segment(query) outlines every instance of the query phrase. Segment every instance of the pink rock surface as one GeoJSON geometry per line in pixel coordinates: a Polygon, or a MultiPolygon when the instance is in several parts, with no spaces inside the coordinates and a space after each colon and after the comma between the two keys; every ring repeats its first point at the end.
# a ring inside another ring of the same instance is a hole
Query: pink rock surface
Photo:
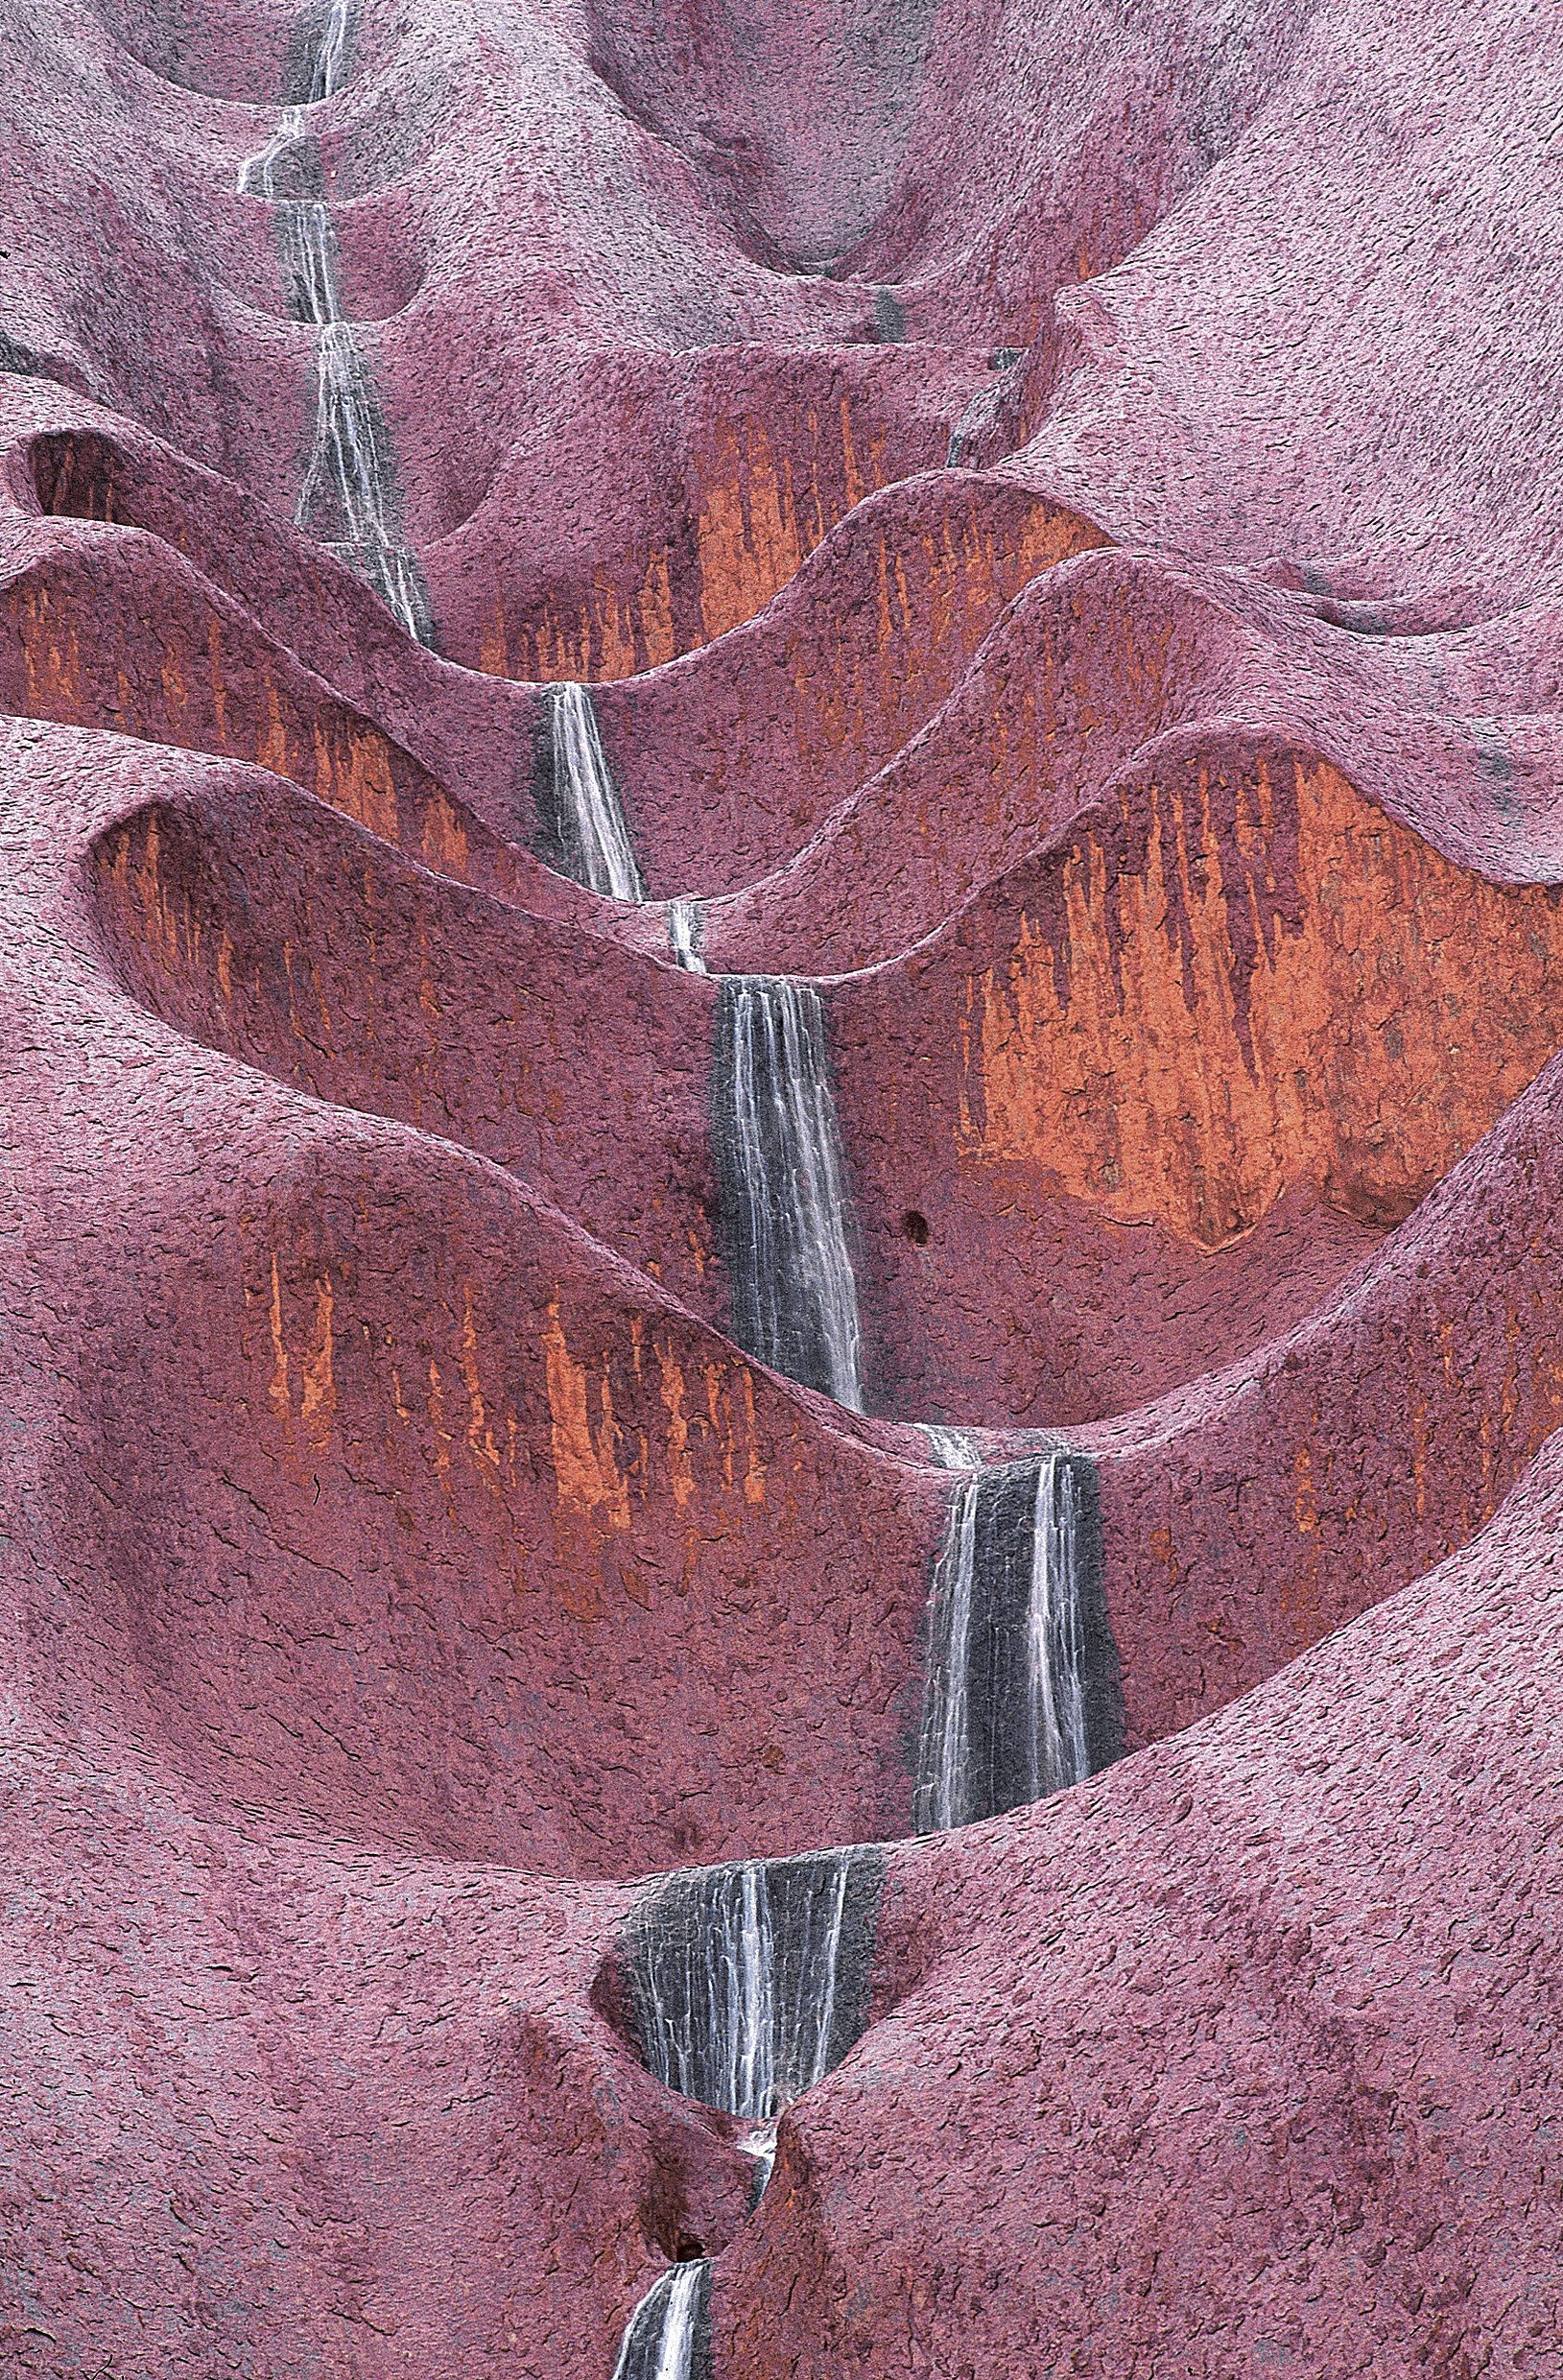
{"type": "Polygon", "coordinates": [[[1217,1718],[1049,1805],[895,1854],[881,1937],[883,2015],[848,2061],[784,2123],[776,2180],[753,2225],[718,2266],[718,2367],[759,2373],[917,2370],[1469,2372],[1555,2371],[1561,2335],[1550,2150],[1560,1827],[1547,1683],[1558,1655],[1555,1548],[1561,1510],[1554,1446],[1472,1546],[1217,1718]]]}
{"type": "Polygon", "coordinates": [[[361,7],[295,172],[325,201],[389,508],[430,600],[431,650],[294,519],[315,439],[318,328],[290,310],[280,211],[239,181],[307,88],[325,18],[271,1],[50,0],[6,11],[0,288],[0,1107],[5,2130],[0,2368],[48,2379],[606,2380],[633,2305],[692,2244],[715,2254],[710,2378],[1550,2374],[1563,2369],[1555,2175],[1560,1266],[1559,278],[1551,29],[1522,7],[1026,9],[1017,0],[361,7]],[[914,1422],[970,1427],[1000,1457],[1056,1428],[1094,1457],[1129,1757],[1082,1786],[978,1827],[909,1841],[929,1583],[953,1489],[914,1422]],[[860,1841],[889,1845],[867,2033],[791,2111],[759,2208],[732,2122],[654,2082],[627,2038],[614,1961],[643,1880],[670,1868],[860,1841]],[[849,1414],[739,1347],[712,1126],[719,987],[673,964],[668,899],[698,899],[712,969],[818,979],[853,1215],[867,1414],[849,1414]],[[537,857],[549,680],[588,678],[651,900],[610,903],[537,857]]]}

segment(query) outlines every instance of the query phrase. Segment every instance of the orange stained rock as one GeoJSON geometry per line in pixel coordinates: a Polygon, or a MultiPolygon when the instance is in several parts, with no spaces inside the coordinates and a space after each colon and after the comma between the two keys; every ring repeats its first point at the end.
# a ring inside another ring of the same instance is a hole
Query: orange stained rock
{"type": "MultiPolygon", "coordinates": [[[[700,613],[707,640],[753,617],[794,574],[805,558],[864,493],[854,460],[850,475],[839,464],[844,501],[829,508],[822,493],[817,416],[811,413],[812,451],[806,441],[796,467],[806,480],[800,494],[792,451],[775,452],[765,423],[725,421],[718,426],[711,469],[702,476],[696,524],[700,587],[700,613]]],[[[850,433],[844,398],[841,411],[842,447],[850,452],[850,433]]]]}
{"type": "Polygon", "coordinates": [[[685,1407],[686,1386],[683,1369],[660,1345],[657,1349],[660,1370],[659,1393],[669,1416],[668,1453],[670,1480],[675,1506],[681,1514],[686,1511],[695,1494],[694,1471],[690,1456],[690,1426],[685,1407]]]}
{"type": "Polygon", "coordinates": [[[470,842],[465,827],[441,790],[437,789],[427,807],[421,825],[420,845],[423,859],[434,870],[463,877],[469,865],[470,842]]]}
{"type": "Polygon", "coordinates": [[[886,522],[877,537],[873,559],[874,644],[860,654],[844,645],[826,671],[800,642],[792,654],[796,705],[794,740],[800,766],[806,769],[853,741],[878,742],[885,715],[928,714],[948,697],[999,613],[1029,582],[1075,554],[1106,542],[1095,527],[1040,499],[1030,508],[1018,532],[1012,517],[1001,528],[973,490],[961,488],[959,500],[934,528],[909,538],[900,523],[886,522]]]}
{"type": "Polygon", "coordinates": [[[741,1488],[746,1502],[755,1507],[765,1500],[765,1468],[760,1453],[751,1371],[744,1364],[707,1363],[704,1367],[704,1415],[690,1409],[688,1377],[672,1345],[658,1339],[652,1343],[659,1368],[659,1393],[670,1417],[668,1455],[671,1486],[675,1507],[683,1513],[697,1494],[694,1454],[697,1432],[703,1433],[707,1449],[716,1456],[722,1489],[741,1488]]]}
{"type": "MultiPolygon", "coordinates": [[[[321,1266],[306,1291],[307,1318],[301,1329],[296,1316],[291,1321],[284,1288],[281,1251],[273,1245],[269,1251],[266,1298],[270,1367],[266,1400],[290,1450],[296,1446],[296,1422],[309,1445],[321,1452],[329,1444],[338,1406],[335,1362],[337,1288],[329,1268],[321,1266]]],[[[246,1288],[247,1303],[257,1294],[253,1288],[246,1288]]]]}
{"type": "Polygon", "coordinates": [[[337,1406],[333,1358],[333,1329],[335,1299],[330,1274],[323,1273],[316,1284],[316,1310],[312,1336],[301,1359],[300,1420],[307,1437],[318,1447],[328,1442],[337,1406]]]}
{"type": "Polygon", "coordinates": [[[1192,768],[1125,786],[1099,828],[1089,823],[1059,860],[1045,900],[1030,901],[1010,955],[971,982],[962,1136],[966,1162],[1025,1163],[1120,1220],[1156,1219],[1198,1246],[1218,1247],[1255,1226],[1291,1183],[1314,1181],[1330,1203],[1365,1220],[1392,1224],[1422,1197],[1532,1079],[1560,1038],[1546,996],[1563,957],[1563,907],[1556,888],[1493,886],[1457,867],[1367,801],[1331,765],[1258,761],[1224,772],[1192,768]]]}
{"type": "Polygon", "coordinates": [[[1316,1407],[1307,1420],[1292,1459],[1295,1493],[1292,1516],[1295,1544],[1283,1569],[1275,1614],[1277,1646],[1286,1657],[1306,1648],[1339,1621],[1336,1570],[1325,1538],[1354,1537],[1366,1522],[1385,1548],[1410,1542],[1416,1566],[1429,1567],[1469,1540],[1492,1519],[1521,1471],[1563,1421],[1563,1348],[1547,1325],[1531,1340],[1526,1394],[1516,1404],[1510,1375],[1478,1366],[1456,1392],[1456,1411],[1474,1391],[1466,1423],[1480,1458],[1477,1476],[1461,1471],[1462,1488],[1452,1500],[1447,1452],[1440,1458],[1438,1432],[1448,1428],[1451,1409],[1442,1393],[1430,1398],[1426,1386],[1407,1381],[1400,1446],[1405,1450],[1389,1486],[1381,1483],[1363,1494],[1350,1447],[1332,1439],[1316,1407]],[[1429,1532],[1430,1503],[1440,1518],[1429,1532]]]}
{"type": "Polygon", "coordinates": [[[747,1456],[744,1479],[744,1494],[747,1504],[757,1507],[765,1502],[767,1479],[766,1467],[761,1456],[759,1433],[755,1414],[753,1373],[745,1366],[741,1374],[745,1413],[745,1435],[747,1456]]]}
{"type": "Polygon", "coordinates": [[[617,1432],[606,1368],[597,1385],[600,1421],[593,1427],[587,1368],[571,1354],[561,1321],[559,1298],[550,1301],[543,1336],[552,1454],[560,1503],[619,1532],[629,1528],[628,1488],[616,1460],[617,1432]]]}
{"type": "MultiPolygon", "coordinates": [[[[82,678],[82,652],[74,619],[69,614],[60,622],[48,585],[32,579],[11,591],[10,607],[21,654],[25,711],[39,717],[71,716],[82,678]]],[[[123,701],[127,691],[122,671],[120,680],[123,701]]]]}
{"type": "Polygon", "coordinates": [[[574,608],[550,600],[519,623],[511,623],[502,590],[491,622],[480,640],[477,666],[485,672],[536,682],[597,681],[628,676],[671,660],[693,640],[678,638],[673,615],[671,554],[661,546],[649,557],[629,556],[595,571],[590,595],[574,608]]]}
{"type": "MultiPolygon", "coordinates": [[[[696,544],[698,619],[687,604],[675,615],[673,551],[664,544],[598,568],[588,597],[574,604],[552,598],[513,621],[502,588],[479,643],[476,665],[487,673],[542,682],[608,680],[651,669],[745,624],[764,609],[824,538],[861,501],[893,478],[883,433],[853,436],[847,398],[841,399],[840,445],[819,448],[820,416],[811,412],[805,462],[774,446],[765,422],[730,420],[720,426],[709,473],[692,467],[691,512],[696,544]]],[[[881,539],[877,560],[878,635],[883,672],[903,676],[924,643],[935,650],[959,618],[984,624],[1032,577],[1072,554],[1109,542],[1095,527],[1038,498],[1018,534],[1011,519],[1000,531],[985,525],[975,503],[910,541],[902,523],[892,540],[881,539]],[[926,627],[910,649],[905,639],[916,610],[909,554],[916,553],[929,607],[926,627]]]]}
{"type": "MultiPolygon", "coordinates": [[[[282,715],[281,696],[274,678],[269,671],[264,676],[266,698],[265,709],[258,723],[252,755],[259,764],[282,774],[292,774],[289,735],[282,715]]],[[[241,750],[233,756],[244,756],[240,738],[241,750]]],[[[331,799],[329,793],[324,793],[322,798],[331,799]]]]}
{"type": "Polygon", "coordinates": [[[466,1439],[475,1467],[493,1486],[498,1487],[503,1466],[489,1420],[481,1380],[473,1283],[465,1280],[462,1285],[462,1311],[459,1345],[459,1358],[469,1409],[466,1439]]]}
{"type": "Polygon", "coordinates": [[[269,1320],[272,1365],[269,1387],[269,1402],[287,1440],[292,1440],[292,1401],[289,1356],[286,1336],[278,1254],[274,1249],[271,1253],[269,1320]]]}
{"type": "Polygon", "coordinates": [[[723,417],[686,466],[689,515],[694,537],[695,583],[682,605],[675,606],[675,555],[667,543],[636,550],[595,572],[590,595],[574,605],[551,599],[521,622],[511,621],[502,589],[479,643],[478,666],[487,672],[542,681],[612,679],[655,667],[743,624],[761,612],[838,522],[894,475],[884,429],[853,427],[850,398],[843,392],[833,408],[809,407],[790,442],[778,443],[766,417],[754,409],[723,417]]]}
{"type": "Polygon", "coordinates": [[[391,746],[383,734],[364,722],[343,726],[322,717],[312,724],[315,757],[313,788],[321,797],[388,842],[399,842],[401,832],[391,746]]]}
{"type": "MultiPolygon", "coordinates": [[[[77,631],[73,589],[62,603],[47,583],[32,577],[8,590],[0,610],[0,639],[8,617],[19,652],[21,682],[15,691],[28,713],[142,736],[183,749],[249,761],[294,779],[383,839],[400,845],[405,838],[397,789],[397,749],[374,724],[286,685],[265,661],[256,666],[254,698],[236,717],[231,687],[232,661],[224,650],[222,622],[215,612],[206,613],[205,643],[209,667],[192,683],[176,650],[170,647],[148,681],[135,681],[118,661],[112,696],[102,682],[102,668],[87,666],[77,631]]],[[[469,860],[468,835],[442,789],[432,785],[415,825],[406,833],[419,856],[448,872],[464,873],[469,860]]]]}
{"type": "Polygon", "coordinates": [[[445,1412],[444,1380],[438,1358],[431,1354],[426,1360],[428,1386],[427,1408],[433,1442],[435,1467],[447,1518],[453,1528],[461,1526],[453,1469],[453,1457],[456,1440],[445,1412]]]}

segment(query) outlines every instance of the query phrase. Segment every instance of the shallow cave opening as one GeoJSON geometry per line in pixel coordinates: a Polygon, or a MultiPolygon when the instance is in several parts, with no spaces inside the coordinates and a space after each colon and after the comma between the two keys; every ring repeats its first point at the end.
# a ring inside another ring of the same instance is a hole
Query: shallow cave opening
{"type": "Polygon", "coordinates": [[[39,507],[46,514],[122,524],[130,520],[124,502],[122,484],[126,475],[124,456],[110,440],[94,432],[43,433],[32,441],[30,455],[35,488],[39,507]]]}

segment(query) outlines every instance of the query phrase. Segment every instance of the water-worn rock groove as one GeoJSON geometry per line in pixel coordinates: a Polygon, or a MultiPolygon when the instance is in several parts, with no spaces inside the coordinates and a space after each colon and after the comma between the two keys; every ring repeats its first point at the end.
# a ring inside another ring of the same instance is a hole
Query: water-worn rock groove
{"type": "Polygon", "coordinates": [[[1180,0],[1139,13],[1010,0],[0,0],[0,1555],[6,1769],[0,2368],[24,2380],[1031,2380],[1039,2358],[1100,2380],[1563,2376],[1551,2104],[1559,1900],[1563,848],[1563,238],[1556,46],[1543,11],[1441,0],[1180,0]]]}

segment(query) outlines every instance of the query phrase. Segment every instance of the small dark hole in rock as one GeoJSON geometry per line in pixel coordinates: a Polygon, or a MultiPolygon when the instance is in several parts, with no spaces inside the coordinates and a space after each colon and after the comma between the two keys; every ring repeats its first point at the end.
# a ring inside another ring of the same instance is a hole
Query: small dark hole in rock
{"type": "Polygon", "coordinates": [[[919,1248],[927,1245],[930,1238],[930,1226],[927,1219],[919,1210],[910,1209],[903,1214],[900,1226],[903,1236],[912,1245],[919,1248]]]}
{"type": "Polygon", "coordinates": [[[707,2252],[703,2243],[687,2233],[680,2233],[676,2241],[674,2261],[678,2263],[702,2260],[707,2252]]]}

